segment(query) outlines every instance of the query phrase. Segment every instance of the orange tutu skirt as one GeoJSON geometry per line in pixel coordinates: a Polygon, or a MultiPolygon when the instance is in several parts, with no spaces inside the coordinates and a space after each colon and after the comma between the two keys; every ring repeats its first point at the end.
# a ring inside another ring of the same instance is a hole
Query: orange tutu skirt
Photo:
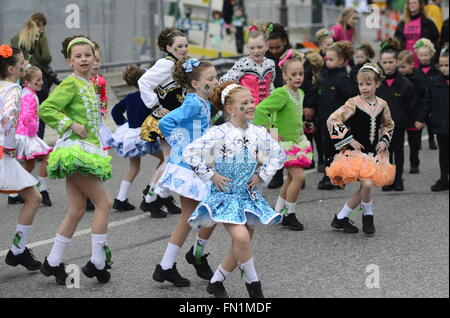
{"type": "Polygon", "coordinates": [[[326,167],[326,173],[333,185],[343,187],[347,184],[362,181],[372,181],[375,187],[382,187],[386,185],[390,185],[394,182],[396,166],[391,164],[390,165],[388,156],[384,155],[378,155],[374,157],[359,151],[352,151],[348,150],[336,155],[330,167],[326,167]]]}

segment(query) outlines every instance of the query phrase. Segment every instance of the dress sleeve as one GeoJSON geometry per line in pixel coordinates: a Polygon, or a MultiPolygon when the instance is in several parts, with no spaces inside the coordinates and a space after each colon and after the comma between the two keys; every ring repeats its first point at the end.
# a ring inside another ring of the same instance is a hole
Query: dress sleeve
{"type": "Polygon", "coordinates": [[[240,59],[240,61],[237,61],[234,65],[220,80],[221,83],[229,81],[233,81],[237,83],[242,78],[244,74],[243,69],[243,63],[240,59]]]}
{"type": "Polygon", "coordinates": [[[211,128],[201,137],[197,139],[193,142],[184,150],[183,154],[183,158],[186,163],[191,166],[191,168],[202,181],[205,182],[209,181],[214,175],[215,173],[214,169],[207,164],[211,162],[211,151],[215,149],[217,144],[222,140],[224,136],[222,132],[219,131],[220,127],[216,126],[211,128]]]}
{"type": "Polygon", "coordinates": [[[8,149],[15,149],[15,130],[17,123],[18,116],[20,108],[20,102],[21,92],[19,87],[15,87],[10,89],[5,95],[3,99],[3,108],[0,114],[0,146],[3,146],[8,149]]]}
{"type": "Polygon", "coordinates": [[[394,122],[391,116],[390,110],[388,105],[385,101],[383,107],[383,112],[381,120],[381,124],[380,141],[384,142],[386,144],[387,148],[389,148],[392,138],[395,126],[394,122]]]}
{"type": "Polygon", "coordinates": [[[100,105],[101,111],[102,113],[106,113],[108,109],[107,86],[107,82],[102,76],[100,86],[101,87],[100,94],[100,105]]]}
{"type": "Polygon", "coordinates": [[[129,97],[126,97],[119,102],[119,103],[114,106],[111,112],[112,117],[117,126],[120,126],[126,123],[128,121],[127,120],[124,115],[124,114],[126,111],[126,99],[129,97]]]}
{"type": "Polygon", "coordinates": [[[196,118],[200,111],[200,107],[192,100],[186,100],[180,107],[172,111],[161,119],[159,122],[159,128],[165,137],[167,141],[171,147],[178,145],[186,140],[185,132],[177,129],[183,127],[183,123],[192,122],[196,118]]]}
{"type": "Polygon", "coordinates": [[[331,139],[335,142],[335,148],[338,150],[352,142],[353,138],[349,129],[344,123],[355,114],[356,110],[356,104],[352,100],[348,100],[346,103],[333,113],[330,116],[327,121],[327,127],[329,131],[331,139]]]}
{"type": "Polygon", "coordinates": [[[75,98],[77,89],[74,83],[68,78],[58,85],[55,89],[50,95],[41,105],[38,112],[39,116],[45,123],[58,132],[58,134],[63,135],[69,128],[73,122],[69,117],[64,114],[64,110],[67,106],[71,104],[72,100],[75,98]]]}
{"type": "Polygon", "coordinates": [[[157,95],[155,91],[159,85],[169,80],[172,76],[173,62],[166,59],[162,59],[157,61],[153,67],[146,71],[146,73],[139,79],[138,84],[142,99],[147,108],[154,110],[158,105],[159,100],[157,95]]]}
{"type": "Polygon", "coordinates": [[[255,116],[252,123],[258,126],[263,126],[267,129],[271,128],[272,119],[271,114],[272,114],[282,109],[286,106],[289,97],[288,94],[284,88],[277,88],[271,95],[265,99],[256,107],[255,116]]]}
{"type": "Polygon", "coordinates": [[[286,155],[281,147],[271,136],[265,129],[259,127],[260,130],[259,135],[260,137],[258,147],[258,154],[259,160],[262,164],[260,168],[256,172],[266,185],[269,184],[276,172],[282,168],[286,155]]]}

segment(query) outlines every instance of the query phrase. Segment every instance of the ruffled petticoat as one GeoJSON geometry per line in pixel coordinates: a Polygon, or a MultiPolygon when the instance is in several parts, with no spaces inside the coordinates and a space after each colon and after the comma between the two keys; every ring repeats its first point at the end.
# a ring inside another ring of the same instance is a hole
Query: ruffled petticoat
{"type": "Polygon", "coordinates": [[[166,197],[170,195],[174,192],[184,197],[197,201],[202,201],[208,193],[211,187],[211,182],[203,183],[192,170],[169,162],[165,167],[162,175],[155,187],[155,192],[162,197],[166,197]]]}
{"type": "Polygon", "coordinates": [[[117,155],[123,158],[128,158],[139,157],[144,156],[148,154],[153,155],[161,150],[160,142],[158,140],[153,143],[148,142],[140,138],[141,128],[129,128],[129,124],[125,122],[125,124],[119,127],[110,137],[107,141],[107,145],[116,151],[117,155]]]}
{"type": "Polygon", "coordinates": [[[308,167],[312,164],[313,154],[313,150],[311,144],[305,135],[301,135],[299,143],[289,142],[280,142],[280,145],[286,154],[286,158],[284,163],[284,167],[302,167],[300,168],[308,167]]]}
{"type": "Polygon", "coordinates": [[[110,129],[105,125],[103,121],[101,121],[99,128],[99,138],[101,146],[103,150],[108,150],[112,148],[109,146],[108,145],[108,141],[111,137],[112,133],[110,129]]]}
{"type": "Polygon", "coordinates": [[[37,136],[32,137],[24,136],[16,134],[16,158],[20,160],[32,160],[36,158],[47,156],[51,151],[52,153],[53,148],[47,145],[42,139],[37,136]]]}
{"type": "Polygon", "coordinates": [[[34,187],[38,184],[38,180],[34,178],[31,174],[26,171],[16,159],[11,157],[7,154],[3,154],[2,160],[0,158],[0,193],[5,193],[10,194],[19,192],[28,188],[34,187]]]}
{"type": "Polygon", "coordinates": [[[362,181],[372,181],[375,187],[382,187],[386,185],[390,185],[394,182],[396,166],[389,163],[388,155],[378,155],[374,157],[371,155],[363,153],[359,151],[352,151],[348,150],[343,153],[337,154],[330,166],[326,168],[326,174],[334,185],[343,187],[347,184],[362,181]]]}
{"type": "Polygon", "coordinates": [[[49,158],[47,170],[50,178],[60,179],[78,173],[86,176],[91,175],[95,176],[104,181],[112,177],[111,158],[106,151],[95,145],[81,140],[59,139],[54,149],[49,158]]]}

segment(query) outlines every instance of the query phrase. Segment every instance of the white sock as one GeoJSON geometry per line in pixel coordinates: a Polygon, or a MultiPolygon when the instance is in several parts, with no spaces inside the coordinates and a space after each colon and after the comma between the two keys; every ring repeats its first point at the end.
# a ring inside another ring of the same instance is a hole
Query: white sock
{"type": "Polygon", "coordinates": [[[204,256],[205,254],[206,249],[208,241],[207,239],[201,239],[197,233],[196,240],[193,251],[194,256],[195,256],[197,248],[201,250],[201,256],[204,256]]]}
{"type": "Polygon", "coordinates": [[[23,253],[25,250],[25,248],[29,238],[29,236],[32,226],[26,226],[18,224],[17,224],[16,228],[16,232],[11,250],[14,255],[18,255],[23,253]],[[17,244],[18,246],[14,245],[17,244]]]}
{"type": "Polygon", "coordinates": [[[20,195],[17,193],[14,194],[10,194],[9,197],[16,198],[20,195]]]}
{"type": "Polygon", "coordinates": [[[280,212],[284,207],[286,203],[286,200],[282,198],[279,196],[276,204],[275,209],[276,212],[280,212]]]}
{"type": "Polygon", "coordinates": [[[372,206],[372,202],[374,201],[370,201],[369,203],[362,202],[361,200],[361,204],[363,208],[363,214],[364,216],[369,215],[373,215],[372,206]]]}
{"type": "Polygon", "coordinates": [[[156,200],[157,199],[157,195],[154,191],[155,187],[155,184],[150,184],[150,189],[148,193],[147,193],[145,197],[145,201],[146,203],[150,203],[156,200]]]}
{"type": "Polygon", "coordinates": [[[181,247],[169,242],[163,258],[160,264],[163,270],[171,269],[172,268],[174,264],[181,247]]]}
{"type": "Polygon", "coordinates": [[[259,281],[258,276],[257,276],[254,264],[253,257],[250,260],[243,264],[240,264],[241,271],[242,270],[243,270],[245,275],[246,281],[249,284],[259,281]]]}
{"type": "Polygon", "coordinates": [[[288,208],[288,214],[295,214],[296,212],[296,203],[297,202],[293,203],[286,202],[286,204],[288,208]]]}
{"type": "Polygon", "coordinates": [[[344,206],[337,216],[338,219],[343,219],[349,215],[349,214],[353,212],[353,208],[352,210],[346,203],[344,206]]]}
{"type": "Polygon", "coordinates": [[[39,192],[47,191],[48,189],[48,177],[39,177],[39,192]]]}
{"type": "Polygon", "coordinates": [[[129,189],[131,185],[131,183],[127,181],[123,180],[122,181],[120,187],[119,193],[117,196],[117,200],[121,201],[122,202],[126,200],[129,189]]]}
{"type": "Polygon", "coordinates": [[[221,265],[219,265],[218,269],[217,269],[212,278],[210,282],[212,283],[219,282],[223,282],[231,272],[228,272],[223,269],[221,265]]]}
{"type": "Polygon", "coordinates": [[[103,248],[107,243],[107,234],[91,234],[92,242],[92,250],[91,263],[93,263],[98,270],[101,270],[105,268],[105,257],[106,259],[105,253],[103,248]]]}
{"type": "Polygon", "coordinates": [[[50,266],[54,267],[58,266],[62,263],[65,249],[69,244],[71,241],[71,239],[65,237],[59,234],[57,234],[51,251],[47,258],[47,260],[50,266]]]}

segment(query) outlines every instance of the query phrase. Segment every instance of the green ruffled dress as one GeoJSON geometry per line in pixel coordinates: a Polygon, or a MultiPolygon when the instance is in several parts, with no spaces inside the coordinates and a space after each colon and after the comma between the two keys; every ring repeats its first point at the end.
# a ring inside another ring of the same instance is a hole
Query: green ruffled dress
{"type": "Polygon", "coordinates": [[[111,158],[106,151],[100,147],[99,132],[100,121],[99,114],[99,101],[93,85],[88,81],[73,74],[60,83],[51,94],[39,107],[39,117],[48,125],[59,133],[61,137],[58,140],[49,158],[47,170],[50,178],[60,179],[78,173],[86,176],[91,175],[95,176],[104,181],[112,177],[112,168],[110,162],[111,158]],[[88,138],[83,140],[69,128],[73,122],[83,125],[86,129],[88,138]]]}

